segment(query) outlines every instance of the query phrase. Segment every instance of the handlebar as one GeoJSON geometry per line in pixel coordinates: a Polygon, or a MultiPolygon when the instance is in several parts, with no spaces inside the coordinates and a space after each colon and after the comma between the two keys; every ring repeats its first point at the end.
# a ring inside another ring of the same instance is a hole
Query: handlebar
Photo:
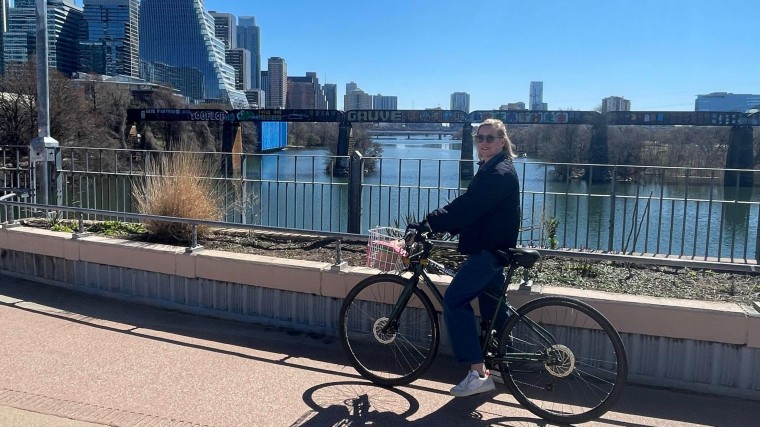
{"type": "Polygon", "coordinates": [[[407,227],[404,234],[405,251],[410,262],[414,263],[428,258],[433,245],[429,240],[434,238],[431,232],[424,232],[420,233],[416,228],[407,227]]]}

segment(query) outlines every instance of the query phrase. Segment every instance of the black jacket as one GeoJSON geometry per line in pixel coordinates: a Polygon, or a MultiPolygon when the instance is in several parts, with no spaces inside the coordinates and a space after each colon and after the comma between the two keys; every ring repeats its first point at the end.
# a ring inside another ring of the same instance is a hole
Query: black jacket
{"type": "Polygon", "coordinates": [[[508,249],[516,246],[520,222],[520,201],[519,182],[516,171],[511,160],[504,153],[500,153],[483,165],[481,161],[479,169],[468,186],[467,191],[445,206],[430,213],[426,218],[433,232],[448,232],[452,234],[459,234],[458,250],[463,254],[472,254],[484,250],[508,249]]]}

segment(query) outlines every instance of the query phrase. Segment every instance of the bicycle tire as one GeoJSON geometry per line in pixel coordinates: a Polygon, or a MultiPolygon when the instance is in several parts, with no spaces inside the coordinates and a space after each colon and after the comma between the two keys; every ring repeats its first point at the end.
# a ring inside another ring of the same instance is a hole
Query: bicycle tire
{"type": "Polygon", "coordinates": [[[500,368],[504,381],[518,402],[535,415],[552,422],[561,423],[580,423],[599,418],[612,407],[621,394],[627,379],[628,367],[624,345],[618,333],[607,319],[598,311],[586,303],[568,297],[542,297],[529,302],[518,309],[518,316],[511,316],[506,323],[498,344],[499,354],[539,352],[554,356],[553,360],[501,362],[500,368]],[[554,340],[550,346],[533,331],[526,320],[527,317],[550,333],[554,340]]]}
{"type": "Polygon", "coordinates": [[[402,311],[396,333],[384,335],[380,332],[405,286],[405,279],[397,275],[387,274],[379,274],[367,278],[358,283],[347,295],[340,309],[339,324],[339,331],[341,342],[354,368],[365,378],[378,385],[389,386],[405,385],[415,380],[429,368],[437,352],[440,338],[437,312],[426,294],[420,288],[415,288],[408,304],[402,311]]]}

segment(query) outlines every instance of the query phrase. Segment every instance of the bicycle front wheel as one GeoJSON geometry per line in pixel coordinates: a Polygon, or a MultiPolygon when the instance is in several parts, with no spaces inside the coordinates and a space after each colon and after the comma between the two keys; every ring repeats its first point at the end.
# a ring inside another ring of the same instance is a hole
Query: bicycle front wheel
{"type": "Polygon", "coordinates": [[[409,384],[420,376],[432,363],[439,345],[439,330],[437,314],[430,300],[421,289],[415,287],[397,322],[387,328],[390,316],[406,285],[404,278],[396,275],[380,274],[362,280],[347,295],[341,307],[339,321],[339,331],[342,344],[353,365],[362,376],[379,385],[390,386],[409,384]]]}
{"type": "Polygon", "coordinates": [[[510,317],[499,341],[499,353],[504,357],[501,368],[503,378],[517,400],[527,409],[541,418],[558,423],[580,423],[598,418],[612,406],[619,396],[626,382],[628,369],[624,345],[617,331],[601,313],[587,304],[570,298],[560,297],[544,297],[531,301],[518,309],[518,315],[510,317]]]}

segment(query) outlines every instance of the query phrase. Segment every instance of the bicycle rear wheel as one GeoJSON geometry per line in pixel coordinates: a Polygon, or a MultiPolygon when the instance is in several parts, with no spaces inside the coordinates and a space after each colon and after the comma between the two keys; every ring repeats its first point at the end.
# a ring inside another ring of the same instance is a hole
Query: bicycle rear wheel
{"type": "Polygon", "coordinates": [[[508,358],[512,355],[516,360],[501,362],[501,370],[505,383],[519,402],[527,409],[541,418],[558,423],[581,423],[600,417],[614,404],[626,383],[628,368],[624,345],[617,331],[601,313],[587,304],[570,298],[560,297],[544,297],[532,301],[519,308],[517,316],[513,316],[508,320],[499,342],[499,353],[508,358]],[[538,355],[536,357],[519,357],[517,353],[538,355]]]}
{"type": "Polygon", "coordinates": [[[379,385],[391,386],[408,384],[418,378],[432,363],[439,345],[439,328],[437,314],[430,300],[421,289],[415,288],[396,325],[384,333],[382,330],[386,325],[395,305],[406,285],[404,277],[388,274],[380,274],[362,280],[347,295],[341,307],[339,321],[339,332],[342,344],[353,365],[362,376],[379,385]]]}

